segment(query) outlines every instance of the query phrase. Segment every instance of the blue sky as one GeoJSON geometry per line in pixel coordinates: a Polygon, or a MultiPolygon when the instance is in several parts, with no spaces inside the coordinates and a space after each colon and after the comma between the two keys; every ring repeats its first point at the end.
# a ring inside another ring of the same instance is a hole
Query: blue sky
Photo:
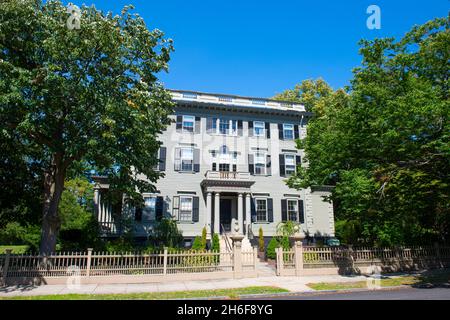
{"type": "Polygon", "coordinates": [[[370,0],[312,1],[258,0],[247,1],[225,0],[219,1],[121,0],[113,1],[99,0],[71,1],[76,4],[95,5],[98,9],[119,13],[124,5],[133,4],[136,10],[145,20],[149,28],[157,28],[164,31],[166,36],[174,40],[175,51],[172,55],[169,74],[160,74],[160,79],[167,88],[264,97],[270,97],[306,79],[322,77],[335,88],[347,85],[352,76],[351,70],[360,64],[361,59],[358,53],[358,42],[361,38],[370,39],[387,36],[402,37],[414,24],[421,24],[433,18],[446,16],[450,8],[450,0],[430,0],[424,1],[406,0],[390,1],[370,0]],[[366,26],[367,15],[366,10],[373,3],[381,8],[381,30],[369,30],[366,26]]]}

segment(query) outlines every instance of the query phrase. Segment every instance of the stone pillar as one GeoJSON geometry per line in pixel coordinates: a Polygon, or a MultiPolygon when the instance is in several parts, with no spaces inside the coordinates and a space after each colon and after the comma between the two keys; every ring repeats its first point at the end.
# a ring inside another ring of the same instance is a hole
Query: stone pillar
{"type": "Polygon", "coordinates": [[[247,192],[245,199],[246,203],[245,214],[245,230],[247,237],[248,235],[249,226],[251,225],[251,206],[250,201],[251,201],[249,192],[248,194],[247,192]]]}
{"type": "Polygon", "coordinates": [[[302,242],[305,237],[302,231],[300,231],[300,230],[296,228],[298,231],[291,237],[294,241],[294,250],[295,268],[295,272],[296,276],[301,276],[303,271],[303,246],[302,242]]]}
{"type": "Polygon", "coordinates": [[[219,234],[220,234],[220,193],[218,192],[215,193],[214,213],[214,228],[213,232],[219,234]]]}
{"type": "Polygon", "coordinates": [[[230,237],[233,243],[233,268],[234,278],[241,278],[243,277],[242,270],[243,272],[242,263],[242,240],[244,236],[236,233],[231,236],[230,237]]]}
{"type": "Polygon", "coordinates": [[[243,195],[244,194],[240,193],[238,195],[237,213],[238,216],[237,219],[241,235],[243,232],[242,233],[243,227],[243,195]]]}
{"type": "Polygon", "coordinates": [[[212,198],[212,194],[211,192],[207,192],[206,206],[205,223],[206,228],[207,232],[207,239],[211,239],[211,217],[212,219],[211,213],[212,198]]]}

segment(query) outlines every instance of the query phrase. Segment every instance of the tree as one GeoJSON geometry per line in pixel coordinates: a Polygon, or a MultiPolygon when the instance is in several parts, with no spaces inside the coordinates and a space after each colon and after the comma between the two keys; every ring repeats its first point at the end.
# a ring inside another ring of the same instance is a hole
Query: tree
{"type": "Polygon", "coordinates": [[[126,193],[132,200],[141,201],[140,192],[154,190],[153,184],[161,175],[153,170],[158,161],[156,156],[160,143],[156,137],[170,122],[168,117],[173,107],[169,93],[157,82],[156,73],[167,70],[170,53],[173,49],[171,41],[163,38],[163,33],[156,29],[150,32],[141,17],[131,12],[132,7],[125,7],[119,15],[105,14],[92,7],[82,6],[80,29],[69,29],[66,24],[69,14],[60,1],[18,0],[7,0],[0,2],[0,121],[8,136],[17,136],[17,142],[26,145],[23,156],[42,165],[44,185],[43,196],[41,253],[48,253],[54,251],[60,224],[58,210],[67,171],[73,169],[81,161],[87,162],[109,178],[111,190],[117,194],[126,193]],[[36,149],[40,151],[32,154],[29,149],[36,149]],[[149,180],[139,179],[143,174],[149,180]]]}
{"type": "Polygon", "coordinates": [[[346,90],[309,93],[312,98],[311,110],[315,113],[308,126],[308,134],[305,141],[298,141],[298,147],[305,149],[308,168],[299,168],[297,174],[289,179],[288,184],[296,189],[320,185],[331,185],[336,186],[332,194],[339,231],[352,241],[381,245],[413,244],[449,240],[450,208],[448,196],[450,192],[449,170],[450,156],[449,130],[448,67],[450,35],[448,31],[449,23],[447,18],[438,18],[420,26],[416,26],[399,41],[392,39],[376,39],[371,41],[361,40],[362,66],[355,69],[351,86],[346,90]]]}

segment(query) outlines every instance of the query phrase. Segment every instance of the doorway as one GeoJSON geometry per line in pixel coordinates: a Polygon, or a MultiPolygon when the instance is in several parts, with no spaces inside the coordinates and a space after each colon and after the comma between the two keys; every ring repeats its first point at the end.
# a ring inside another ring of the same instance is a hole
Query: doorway
{"type": "Polygon", "coordinates": [[[232,214],[232,200],[230,199],[220,199],[220,222],[221,226],[220,227],[221,233],[226,232],[230,232],[231,230],[232,214]]]}

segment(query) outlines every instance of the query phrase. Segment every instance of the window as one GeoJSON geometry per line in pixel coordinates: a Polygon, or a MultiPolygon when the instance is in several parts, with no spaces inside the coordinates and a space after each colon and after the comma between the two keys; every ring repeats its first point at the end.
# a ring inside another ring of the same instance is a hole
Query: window
{"type": "Polygon", "coordinates": [[[220,119],[219,122],[219,133],[222,134],[227,134],[229,131],[229,125],[230,125],[229,121],[224,119],[220,119]]]}
{"type": "Polygon", "coordinates": [[[260,121],[254,121],[254,136],[264,136],[265,134],[265,123],[260,121]]]}
{"type": "Polygon", "coordinates": [[[287,219],[290,221],[298,221],[298,216],[297,218],[298,212],[298,201],[296,200],[287,200],[287,219]]]}
{"type": "Polygon", "coordinates": [[[285,156],[284,154],[285,160],[285,175],[290,175],[295,174],[296,168],[295,155],[290,154],[286,154],[285,156]]]}
{"type": "Polygon", "coordinates": [[[180,160],[181,162],[181,171],[193,171],[193,149],[191,148],[181,148],[180,160]]]}
{"type": "Polygon", "coordinates": [[[183,115],[182,126],[182,131],[185,132],[194,132],[195,118],[196,117],[192,116],[183,115]]]}
{"type": "Polygon", "coordinates": [[[193,201],[192,197],[180,197],[180,211],[179,220],[182,221],[192,221],[192,217],[193,201]]]}
{"type": "Polygon", "coordinates": [[[266,173],[266,155],[263,153],[255,153],[254,159],[255,173],[257,175],[265,175],[266,173]]]}
{"type": "Polygon", "coordinates": [[[256,199],[256,221],[267,221],[267,200],[265,199],[256,199]]]}
{"type": "Polygon", "coordinates": [[[224,172],[230,172],[230,164],[228,163],[219,163],[219,171],[224,172]]]}
{"type": "Polygon", "coordinates": [[[144,200],[144,207],[142,211],[142,220],[147,221],[155,220],[156,216],[156,198],[154,197],[145,197],[144,200]]]}
{"type": "Polygon", "coordinates": [[[293,124],[283,124],[283,138],[287,140],[291,140],[294,139],[294,128],[293,124]]]}

